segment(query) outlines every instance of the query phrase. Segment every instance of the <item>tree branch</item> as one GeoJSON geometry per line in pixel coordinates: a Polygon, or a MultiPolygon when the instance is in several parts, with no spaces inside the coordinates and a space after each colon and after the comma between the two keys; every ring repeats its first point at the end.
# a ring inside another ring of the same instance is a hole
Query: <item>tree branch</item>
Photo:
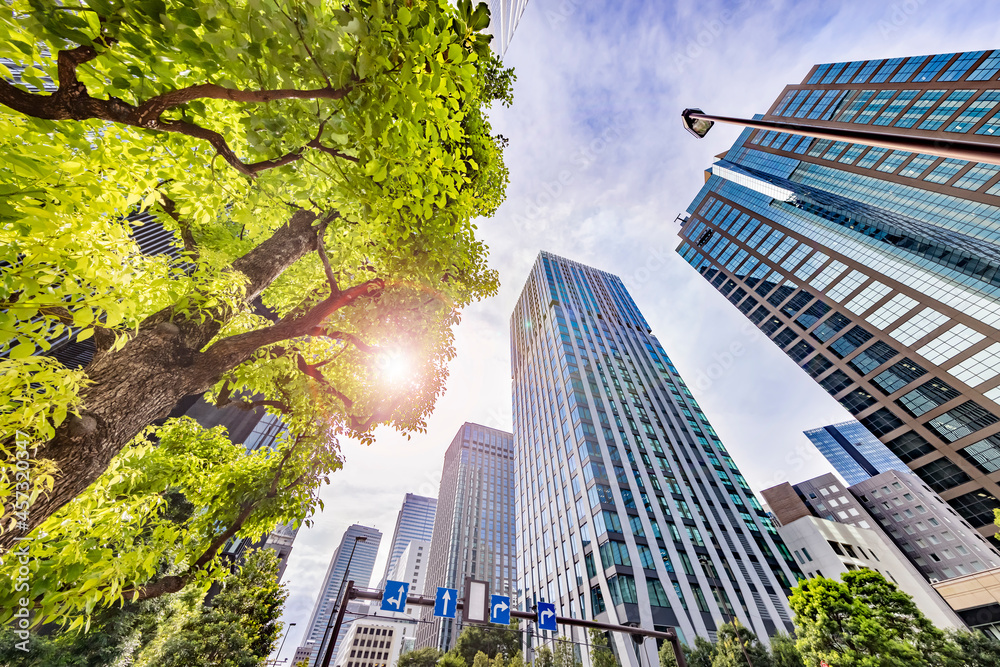
{"type": "Polygon", "coordinates": [[[158,118],[167,110],[198,99],[207,99],[226,100],[245,103],[268,103],[274,101],[289,99],[300,99],[304,100],[319,99],[339,100],[346,96],[360,80],[356,80],[344,87],[336,89],[330,86],[316,89],[273,89],[249,90],[230,88],[210,83],[195,85],[161,94],[149,99],[137,108],[137,119],[140,124],[158,118]]]}
{"type": "Polygon", "coordinates": [[[241,359],[247,350],[254,350],[286,340],[306,335],[320,326],[327,317],[338,310],[351,305],[359,299],[378,295],[384,288],[384,281],[380,279],[373,279],[334,294],[322,301],[300,317],[286,316],[272,326],[228,337],[218,341],[205,351],[202,358],[206,364],[218,364],[223,368],[230,368],[237,363],[234,359],[241,359]]]}
{"type": "Polygon", "coordinates": [[[195,241],[189,224],[185,223],[181,218],[176,208],[175,203],[167,194],[160,192],[161,206],[166,213],[178,224],[182,241],[186,250],[192,255],[192,259],[197,260],[199,256],[197,245],[195,241]]]}
{"type": "MultiPolygon", "coordinates": [[[[96,49],[88,45],[60,51],[57,56],[58,88],[52,95],[28,92],[4,80],[0,80],[0,103],[28,116],[50,120],[75,120],[98,119],[151,130],[177,133],[206,141],[232,166],[241,173],[252,178],[261,171],[282,166],[300,158],[302,149],[276,159],[247,164],[239,158],[220,133],[183,120],[163,120],[162,113],[197,99],[215,99],[246,103],[265,103],[288,99],[342,99],[363,80],[357,78],[340,88],[247,90],[226,87],[213,83],[200,84],[160,94],[138,105],[133,105],[112,96],[105,100],[91,97],[86,88],[78,79],[76,71],[80,65],[98,57],[96,49]]],[[[357,159],[321,145],[316,138],[314,147],[357,162],[357,159]]]]}
{"type": "Polygon", "coordinates": [[[379,348],[369,345],[363,341],[354,334],[340,331],[336,331],[328,332],[321,327],[315,327],[308,332],[308,335],[316,337],[324,337],[339,341],[347,341],[351,343],[356,347],[366,352],[376,352],[379,348]]]}
{"type": "Polygon", "coordinates": [[[335,294],[339,293],[339,288],[333,271],[327,254],[325,248],[323,237],[325,230],[325,224],[317,232],[317,250],[322,262],[328,283],[331,289],[331,294],[335,294]]]}
{"type": "Polygon", "coordinates": [[[303,437],[299,436],[284,453],[271,480],[268,491],[256,500],[244,502],[240,506],[240,511],[233,523],[210,543],[208,547],[183,574],[166,576],[141,588],[125,590],[123,596],[132,595],[130,602],[145,600],[180,591],[191,580],[198,570],[202,569],[213,559],[220,548],[236,535],[255,509],[264,501],[272,498],[292,488],[304,479],[305,473],[285,487],[278,488],[285,465],[303,437]]]}
{"type": "Polygon", "coordinates": [[[357,432],[362,433],[370,429],[375,422],[381,421],[389,418],[402,401],[403,397],[399,396],[387,407],[383,407],[375,411],[367,420],[363,421],[354,415],[350,415],[351,427],[357,432]]]}

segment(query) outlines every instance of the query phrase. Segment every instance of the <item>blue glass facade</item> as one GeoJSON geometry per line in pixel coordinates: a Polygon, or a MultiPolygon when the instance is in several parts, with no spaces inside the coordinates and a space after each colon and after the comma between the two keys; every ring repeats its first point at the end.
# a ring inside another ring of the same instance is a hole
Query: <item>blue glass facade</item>
{"type": "MultiPolygon", "coordinates": [[[[675,629],[689,644],[696,635],[707,636],[732,615],[764,637],[788,626],[790,618],[784,593],[800,572],[736,464],[618,277],[543,251],[535,263],[511,319],[514,433],[517,456],[518,597],[524,610],[539,600],[555,603],[560,615],[675,629]]],[[[615,637],[618,660],[636,667],[656,660],[655,646],[640,660],[628,638],[615,637]]],[[[576,640],[587,641],[577,628],[576,640]]]]}
{"type": "Polygon", "coordinates": [[[883,472],[894,470],[909,473],[909,468],[879,440],[856,420],[853,420],[803,432],[846,481],[848,485],[854,485],[883,472]]]}
{"type": "MultiPolygon", "coordinates": [[[[710,177],[689,207],[678,252],[895,455],[982,533],[993,533],[993,509],[1000,507],[1000,488],[992,477],[1000,450],[1000,167],[749,128],[712,168],[710,177]]],[[[972,133],[985,142],[994,141],[992,127],[1000,127],[1000,52],[984,51],[818,65],[811,70],[802,84],[788,86],[762,118],[795,119],[818,126],[873,125],[888,131],[945,139],[972,133]]]]}
{"type": "MultiPolygon", "coordinates": [[[[515,578],[516,554],[513,509],[515,455],[512,433],[468,422],[460,427],[445,454],[439,491],[425,589],[432,592],[439,586],[462,590],[466,576],[487,582],[492,594],[511,595],[515,578]]],[[[462,628],[461,611],[456,620],[433,617],[431,609],[425,608],[416,635],[416,647],[434,647],[444,651],[453,648],[462,628]]]]}
{"type": "Polygon", "coordinates": [[[410,541],[417,540],[430,541],[433,535],[435,514],[437,503],[437,499],[407,493],[397,518],[385,571],[382,578],[383,585],[410,541]]]}

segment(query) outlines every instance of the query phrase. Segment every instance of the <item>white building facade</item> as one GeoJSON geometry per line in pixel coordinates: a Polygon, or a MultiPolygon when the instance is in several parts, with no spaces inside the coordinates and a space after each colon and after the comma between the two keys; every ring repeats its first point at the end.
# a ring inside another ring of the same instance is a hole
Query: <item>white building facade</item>
{"type": "Polygon", "coordinates": [[[935,626],[941,629],[965,629],[965,624],[911,563],[893,546],[876,531],[811,516],[807,516],[777,528],[787,547],[793,552],[806,576],[811,578],[820,576],[840,581],[841,574],[848,571],[866,568],[879,572],[912,598],[917,606],[935,626]]]}

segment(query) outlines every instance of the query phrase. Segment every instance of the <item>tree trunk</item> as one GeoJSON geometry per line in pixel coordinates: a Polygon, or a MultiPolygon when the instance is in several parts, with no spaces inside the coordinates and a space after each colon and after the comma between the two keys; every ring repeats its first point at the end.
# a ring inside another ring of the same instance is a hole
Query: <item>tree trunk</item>
{"type": "MultiPolygon", "coordinates": [[[[28,529],[35,528],[93,483],[106,469],[110,461],[147,425],[165,416],[186,395],[203,393],[219,381],[224,373],[247,360],[260,346],[260,337],[239,340],[239,335],[226,340],[226,354],[217,354],[203,348],[216,336],[222,325],[218,320],[231,317],[231,313],[215,313],[202,324],[190,321],[170,322],[170,311],[168,307],[146,319],[137,333],[121,350],[101,352],[85,369],[91,384],[84,392],[80,417],[70,417],[57,429],[54,437],[38,449],[37,458],[53,460],[59,469],[53,491],[38,498],[28,510],[28,529]]],[[[247,276],[246,301],[251,302],[276,278],[296,261],[316,248],[317,231],[312,227],[317,215],[304,211],[299,211],[267,240],[233,263],[232,269],[247,276]]],[[[18,534],[9,530],[0,534],[0,553],[8,551],[18,534]]]]}

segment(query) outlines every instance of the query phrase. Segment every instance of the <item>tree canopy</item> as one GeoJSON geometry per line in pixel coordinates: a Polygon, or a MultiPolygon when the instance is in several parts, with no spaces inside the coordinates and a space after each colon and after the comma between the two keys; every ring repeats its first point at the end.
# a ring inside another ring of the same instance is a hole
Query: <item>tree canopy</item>
{"type": "Polygon", "coordinates": [[[805,664],[819,663],[820,659],[842,667],[878,667],[938,664],[950,664],[958,656],[955,647],[946,641],[943,632],[933,626],[908,596],[877,572],[866,568],[842,573],[842,583],[823,577],[810,578],[799,582],[789,601],[795,615],[797,644],[805,664]]]}
{"type": "MultiPolygon", "coordinates": [[[[258,539],[280,521],[305,522],[317,505],[316,490],[340,465],[336,438],[349,435],[370,443],[375,425],[418,431],[443,388],[453,350],[452,330],[466,304],[494,293],[498,284],[473,220],[493,213],[505,194],[504,139],[493,135],[485,112],[492,102],[510,103],[512,76],[488,50],[487,7],[433,0],[91,0],[68,5],[50,0],[13,0],[0,11],[0,55],[15,66],[0,65],[0,305],[0,443],[3,550],[27,535],[32,575],[28,592],[39,621],[82,619],[97,607],[160,595],[217,576],[217,549],[234,535],[258,539]],[[247,456],[222,433],[181,419],[156,426],[182,398],[206,392],[218,406],[263,407],[281,417],[289,431],[274,449],[247,456]],[[142,253],[130,229],[138,213],[151,213],[179,239],[177,253],[142,253]],[[95,358],[82,369],[66,368],[44,353],[58,337],[95,341],[95,358]],[[169,493],[179,493],[192,505],[182,518],[170,514],[169,493]],[[18,451],[33,452],[18,480],[18,451]]],[[[17,568],[8,560],[0,569],[5,612],[12,610],[17,568]]]]}
{"type": "Polygon", "coordinates": [[[435,667],[443,654],[440,650],[434,647],[423,647],[408,652],[400,656],[395,667],[435,667]]]}
{"type": "Polygon", "coordinates": [[[494,659],[498,654],[508,659],[512,657],[521,649],[521,638],[518,619],[511,619],[511,623],[507,627],[497,626],[485,626],[467,625],[460,634],[453,649],[454,653],[463,659],[467,665],[472,665],[478,653],[482,652],[488,659],[494,659]]]}
{"type": "Polygon", "coordinates": [[[588,635],[590,642],[590,659],[592,667],[617,667],[618,663],[616,658],[610,647],[606,634],[599,630],[592,628],[588,630],[588,635]]]}

